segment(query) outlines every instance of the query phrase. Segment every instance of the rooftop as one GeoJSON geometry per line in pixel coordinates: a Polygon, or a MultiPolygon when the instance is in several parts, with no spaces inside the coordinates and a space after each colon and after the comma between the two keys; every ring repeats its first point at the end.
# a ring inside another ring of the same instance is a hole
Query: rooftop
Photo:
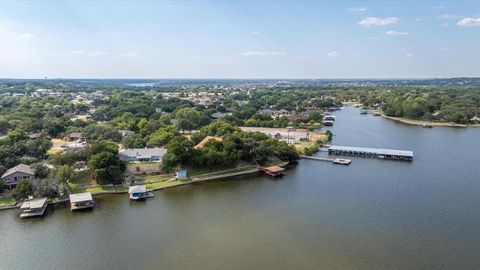
{"type": "Polygon", "coordinates": [[[158,147],[154,148],[139,148],[125,149],[120,151],[118,155],[125,156],[130,156],[145,157],[158,156],[162,156],[166,154],[167,150],[166,148],[162,147],[158,147]]]}
{"type": "Polygon", "coordinates": [[[85,193],[70,194],[69,196],[70,198],[70,202],[73,203],[89,201],[93,201],[93,200],[92,196],[90,192],[87,192],[85,193]]]}
{"type": "Polygon", "coordinates": [[[348,151],[355,151],[360,152],[373,153],[383,155],[389,155],[402,156],[413,157],[413,152],[411,151],[399,150],[388,149],[378,148],[364,148],[360,147],[340,146],[333,146],[333,145],[329,147],[331,150],[348,151]]]}
{"type": "Polygon", "coordinates": [[[135,186],[130,186],[129,189],[129,194],[136,193],[146,193],[147,189],[146,191],[146,185],[137,185],[135,186]]]}
{"type": "Polygon", "coordinates": [[[36,199],[28,201],[23,202],[20,208],[21,209],[34,209],[43,207],[47,200],[47,198],[39,198],[41,199],[36,199]]]}
{"type": "Polygon", "coordinates": [[[33,169],[28,165],[24,164],[20,164],[16,166],[9,169],[3,174],[1,178],[3,178],[7,177],[12,174],[17,172],[21,172],[27,174],[29,174],[33,176],[35,174],[33,169]]]}

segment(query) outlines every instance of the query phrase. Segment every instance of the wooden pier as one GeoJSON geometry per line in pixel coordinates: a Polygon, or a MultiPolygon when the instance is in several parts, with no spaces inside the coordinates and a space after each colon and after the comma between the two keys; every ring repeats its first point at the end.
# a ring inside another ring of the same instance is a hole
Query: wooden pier
{"type": "Polygon", "coordinates": [[[344,146],[338,146],[330,145],[328,149],[329,154],[338,155],[356,156],[363,157],[367,157],[385,159],[394,160],[409,161],[413,161],[413,151],[398,150],[378,148],[367,148],[344,146]]]}
{"type": "Polygon", "coordinates": [[[333,164],[346,165],[350,165],[351,161],[350,159],[346,159],[336,158],[335,159],[331,158],[318,157],[310,156],[300,155],[301,158],[313,160],[322,161],[332,162],[333,164]]]}

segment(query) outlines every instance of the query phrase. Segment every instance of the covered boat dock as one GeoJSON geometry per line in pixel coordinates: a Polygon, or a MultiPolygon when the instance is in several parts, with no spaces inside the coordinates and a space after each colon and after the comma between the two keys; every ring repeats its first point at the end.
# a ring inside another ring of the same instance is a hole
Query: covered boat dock
{"type": "Polygon", "coordinates": [[[41,199],[36,199],[23,202],[20,208],[22,212],[20,215],[20,218],[34,217],[38,216],[42,216],[45,212],[46,209],[48,205],[47,202],[47,198],[39,198],[41,199]]]}
{"type": "Polygon", "coordinates": [[[386,159],[394,160],[411,161],[413,160],[413,151],[398,150],[378,148],[365,148],[359,147],[341,146],[337,146],[331,145],[328,149],[329,154],[338,155],[358,156],[363,157],[368,157],[386,159]]]}
{"type": "Polygon", "coordinates": [[[89,209],[93,208],[95,205],[95,203],[90,192],[85,192],[87,193],[83,193],[71,194],[69,195],[70,201],[70,206],[72,211],[74,210],[89,209]]]}

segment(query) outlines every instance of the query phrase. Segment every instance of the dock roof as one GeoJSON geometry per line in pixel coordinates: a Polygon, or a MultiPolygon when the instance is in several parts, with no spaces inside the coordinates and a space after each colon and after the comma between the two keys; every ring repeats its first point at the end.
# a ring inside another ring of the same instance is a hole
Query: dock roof
{"type": "Polygon", "coordinates": [[[39,198],[41,199],[36,199],[23,202],[20,208],[21,209],[34,209],[43,207],[47,200],[47,198],[39,198]]]}
{"type": "Polygon", "coordinates": [[[69,196],[71,204],[72,203],[82,202],[89,201],[93,201],[93,200],[92,196],[90,192],[84,192],[86,193],[82,193],[70,194],[69,196]]]}
{"type": "Polygon", "coordinates": [[[137,185],[135,186],[130,186],[129,189],[129,194],[136,193],[146,193],[147,189],[146,191],[146,185],[137,185]]]}
{"type": "Polygon", "coordinates": [[[336,151],[345,151],[360,152],[376,154],[383,155],[389,155],[398,156],[413,157],[413,152],[411,151],[402,150],[398,150],[379,148],[366,148],[360,147],[340,146],[336,146],[332,145],[329,149],[336,151]]]}

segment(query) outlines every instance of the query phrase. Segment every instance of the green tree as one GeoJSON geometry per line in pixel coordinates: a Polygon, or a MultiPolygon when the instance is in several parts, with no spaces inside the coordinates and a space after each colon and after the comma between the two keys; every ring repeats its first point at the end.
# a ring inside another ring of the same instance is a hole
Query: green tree
{"type": "Polygon", "coordinates": [[[12,197],[17,201],[26,199],[27,198],[32,195],[33,195],[34,191],[34,190],[33,186],[31,182],[27,180],[22,180],[17,184],[16,188],[13,189],[11,193],[12,197]]]}
{"type": "Polygon", "coordinates": [[[122,182],[121,174],[125,168],[125,163],[124,163],[118,159],[117,155],[110,152],[102,152],[92,156],[89,162],[89,168],[92,175],[98,184],[117,184],[122,182]]]}
{"type": "Polygon", "coordinates": [[[167,152],[162,159],[164,163],[167,167],[173,167],[179,164],[183,164],[188,162],[193,155],[194,151],[193,147],[193,143],[187,138],[182,136],[177,136],[168,143],[166,147],[167,148],[167,152]]]}
{"type": "Polygon", "coordinates": [[[62,184],[66,184],[74,179],[74,174],[75,176],[74,170],[68,165],[62,165],[58,167],[56,173],[55,172],[55,177],[58,182],[62,184]]]}

